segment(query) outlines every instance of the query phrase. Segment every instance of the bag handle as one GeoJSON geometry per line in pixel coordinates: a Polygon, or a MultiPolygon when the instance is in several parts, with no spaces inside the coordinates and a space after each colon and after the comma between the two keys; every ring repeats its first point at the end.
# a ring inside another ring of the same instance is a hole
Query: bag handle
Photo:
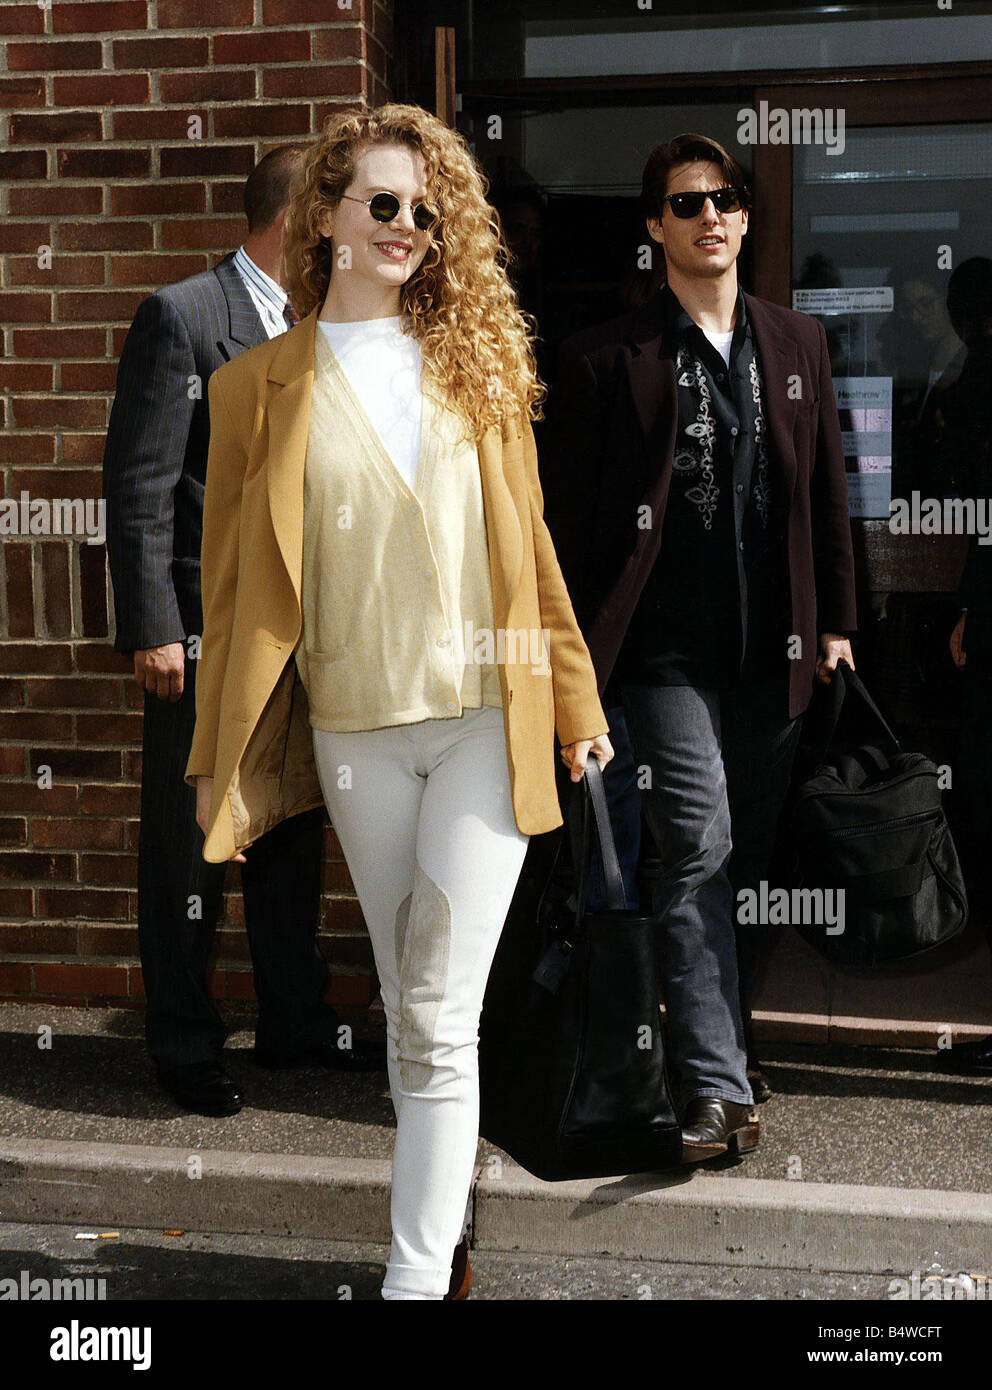
{"type": "Polygon", "coordinates": [[[822,740],[815,761],[816,765],[824,761],[837,729],[845,701],[849,695],[857,696],[873,716],[886,736],[892,754],[897,755],[902,751],[900,742],[860,678],[844,659],[838,662],[834,677],[830,684],[831,704],[827,722],[827,730],[822,740]]]}
{"type": "Polygon", "coordinates": [[[627,902],[608,809],[602,770],[596,757],[589,754],[583,779],[573,784],[568,819],[574,871],[577,883],[575,920],[577,928],[584,917],[590,870],[592,829],[595,829],[604,872],[607,908],[612,911],[626,911],[627,902]]]}

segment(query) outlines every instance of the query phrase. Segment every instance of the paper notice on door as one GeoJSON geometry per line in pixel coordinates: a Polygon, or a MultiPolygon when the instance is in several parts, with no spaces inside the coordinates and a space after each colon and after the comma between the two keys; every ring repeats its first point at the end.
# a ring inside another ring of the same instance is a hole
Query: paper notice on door
{"type": "Polygon", "coordinates": [[[833,380],[841,426],[850,514],[855,517],[888,519],[890,512],[892,457],[892,377],[838,377],[833,380]]]}
{"type": "Polygon", "coordinates": [[[792,306],[794,310],[820,316],[843,315],[862,313],[889,313],[893,311],[894,292],[892,287],[833,287],[827,288],[794,289],[792,295],[792,306]]]}

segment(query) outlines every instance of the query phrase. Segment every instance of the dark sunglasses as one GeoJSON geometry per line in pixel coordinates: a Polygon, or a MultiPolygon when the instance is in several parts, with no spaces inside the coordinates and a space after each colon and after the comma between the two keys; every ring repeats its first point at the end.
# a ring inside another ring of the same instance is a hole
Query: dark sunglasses
{"type": "Polygon", "coordinates": [[[377,222],[388,223],[394,220],[403,206],[411,206],[414,224],[419,230],[430,231],[440,220],[438,213],[427,204],[422,202],[415,205],[404,203],[393,193],[380,192],[367,199],[358,199],[348,195],[342,195],[343,198],[361,203],[367,207],[371,215],[377,222]]]}
{"type": "Polygon", "coordinates": [[[743,209],[746,190],[741,187],[727,186],[711,190],[682,192],[666,196],[664,200],[669,204],[674,215],[681,219],[689,219],[697,217],[702,211],[707,199],[711,199],[717,212],[724,214],[743,209]]]}

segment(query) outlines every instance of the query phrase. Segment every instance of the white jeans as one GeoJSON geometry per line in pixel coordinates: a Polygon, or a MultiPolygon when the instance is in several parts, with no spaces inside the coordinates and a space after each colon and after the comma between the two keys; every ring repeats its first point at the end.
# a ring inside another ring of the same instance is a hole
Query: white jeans
{"type": "Polygon", "coordinates": [[[392,1243],[382,1295],[440,1299],[448,1288],[453,1250],[461,1235],[478,1142],[478,1025],[487,977],[528,844],[514,820],[501,709],[485,706],[457,717],[356,732],[313,731],[315,757],[323,793],[370,933],[386,1016],[389,1084],[397,1122],[391,1197],[392,1243]]]}

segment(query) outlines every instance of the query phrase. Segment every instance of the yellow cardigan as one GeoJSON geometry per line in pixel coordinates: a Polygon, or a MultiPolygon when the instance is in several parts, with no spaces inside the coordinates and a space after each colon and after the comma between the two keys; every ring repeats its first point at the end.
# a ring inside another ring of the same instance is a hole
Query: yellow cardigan
{"type": "Polygon", "coordinates": [[[463,708],[501,705],[498,671],[484,642],[474,644],[471,634],[492,632],[493,613],[478,455],[475,441],[464,437],[458,418],[433,398],[425,381],[420,452],[414,489],[410,488],[386,451],[323,332],[315,338],[315,370],[305,468],[302,594],[303,628],[295,658],[308,696],[310,725],[328,731],[364,730],[461,715],[463,708]]]}

